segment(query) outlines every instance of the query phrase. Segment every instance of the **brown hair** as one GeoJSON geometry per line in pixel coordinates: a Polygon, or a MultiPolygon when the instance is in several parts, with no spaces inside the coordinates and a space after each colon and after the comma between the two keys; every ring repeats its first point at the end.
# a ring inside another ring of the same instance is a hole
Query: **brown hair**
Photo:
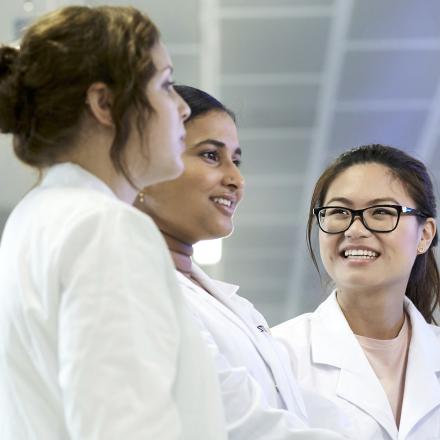
{"type": "MultiPolygon", "coordinates": [[[[432,182],[424,164],[403,151],[393,147],[374,144],[351,149],[341,155],[322,173],[315,186],[311,201],[307,229],[307,244],[315,267],[319,270],[317,262],[312,246],[312,228],[314,224],[313,208],[321,206],[324,202],[329,186],[340,173],[354,165],[370,163],[385,165],[404,186],[415,203],[417,208],[429,217],[436,218],[436,201],[432,182]]],[[[405,294],[416,306],[428,323],[435,322],[434,315],[436,308],[440,306],[440,281],[439,272],[433,249],[438,243],[437,231],[428,251],[417,256],[411,271],[405,294]]],[[[417,217],[419,222],[425,222],[424,218],[417,217]]]]}
{"type": "Polygon", "coordinates": [[[115,127],[115,135],[110,152],[113,165],[131,181],[123,161],[123,152],[132,127],[130,121],[133,110],[138,113],[137,128],[142,133],[140,119],[144,111],[152,109],[145,95],[145,87],[156,71],[149,52],[159,39],[159,31],[149,18],[134,8],[126,7],[88,7],[74,6],[61,9],[42,17],[26,31],[19,49],[4,46],[0,48],[0,130],[4,133],[13,133],[15,154],[26,164],[40,168],[56,163],[61,154],[65,154],[75,137],[81,117],[84,113],[86,94],[90,85],[96,82],[104,82],[113,93],[112,116],[115,127]]]}

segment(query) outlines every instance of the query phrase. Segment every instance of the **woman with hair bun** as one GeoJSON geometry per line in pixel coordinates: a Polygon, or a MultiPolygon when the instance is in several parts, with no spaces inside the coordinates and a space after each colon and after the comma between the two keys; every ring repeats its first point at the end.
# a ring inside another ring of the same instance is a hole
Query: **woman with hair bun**
{"type": "Polygon", "coordinates": [[[130,7],[67,7],[42,17],[25,32],[20,49],[0,47],[0,131],[12,134],[15,154],[25,163],[39,170],[42,178],[13,211],[5,225],[0,250],[0,438],[4,440],[129,440],[226,439],[223,414],[212,361],[184,306],[170,257],[163,240],[152,220],[130,206],[141,187],[177,177],[183,170],[181,155],[184,148],[184,123],[190,109],[173,88],[171,59],[159,38],[159,31],[147,16],[130,7]]]}
{"type": "Polygon", "coordinates": [[[316,183],[311,201],[307,235],[313,261],[317,265],[312,244],[312,226],[319,228],[319,250],[324,267],[336,288],[315,312],[300,316],[275,327],[272,332],[284,341],[290,353],[292,367],[301,385],[334,401],[353,422],[361,440],[424,440],[440,438],[440,328],[433,324],[440,305],[440,280],[434,250],[438,240],[436,225],[436,202],[432,183],[424,164],[399,149],[375,144],[352,149],[338,157],[323,173],[316,183]]]}

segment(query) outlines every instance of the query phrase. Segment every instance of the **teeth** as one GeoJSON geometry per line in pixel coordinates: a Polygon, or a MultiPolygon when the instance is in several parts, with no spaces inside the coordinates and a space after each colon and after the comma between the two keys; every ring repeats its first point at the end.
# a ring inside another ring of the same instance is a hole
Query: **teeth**
{"type": "Polygon", "coordinates": [[[232,202],[231,201],[224,198],[218,197],[216,197],[212,199],[214,202],[225,206],[230,207],[232,206],[232,202]]]}
{"type": "Polygon", "coordinates": [[[354,249],[350,249],[352,250],[346,250],[344,251],[344,255],[346,258],[351,257],[355,257],[358,259],[373,259],[377,257],[377,253],[373,251],[358,249],[360,250],[354,249]]]}

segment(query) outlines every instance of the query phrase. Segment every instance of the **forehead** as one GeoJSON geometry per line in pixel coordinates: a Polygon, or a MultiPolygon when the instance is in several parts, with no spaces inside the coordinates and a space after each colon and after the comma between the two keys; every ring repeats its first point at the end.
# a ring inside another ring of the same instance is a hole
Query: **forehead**
{"type": "Polygon", "coordinates": [[[166,48],[163,43],[160,41],[155,44],[151,50],[151,55],[154,65],[158,71],[160,71],[167,67],[172,65],[170,56],[166,48]]]}
{"type": "Polygon", "coordinates": [[[372,163],[364,164],[353,165],[339,174],[330,185],[324,201],[328,201],[334,198],[346,198],[356,204],[364,205],[375,199],[386,199],[393,200],[401,204],[412,206],[414,202],[403,184],[388,167],[380,164],[372,163]]]}
{"type": "Polygon", "coordinates": [[[238,148],[239,144],[237,128],[233,120],[226,112],[214,110],[195,118],[185,124],[187,132],[186,134],[187,144],[190,146],[205,139],[213,139],[224,143],[227,147],[238,148]]]}

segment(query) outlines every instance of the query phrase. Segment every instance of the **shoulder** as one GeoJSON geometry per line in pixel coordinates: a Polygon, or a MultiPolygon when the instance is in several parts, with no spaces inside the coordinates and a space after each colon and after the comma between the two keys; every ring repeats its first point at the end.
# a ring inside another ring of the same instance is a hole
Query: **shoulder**
{"type": "Polygon", "coordinates": [[[296,375],[298,373],[298,369],[302,363],[309,359],[309,356],[311,344],[311,321],[313,313],[306,313],[282,323],[272,328],[271,332],[274,337],[285,350],[287,353],[292,368],[296,375]]]}
{"type": "Polygon", "coordinates": [[[440,339],[440,328],[438,325],[432,324],[427,323],[421,312],[417,308],[411,300],[406,296],[404,300],[406,310],[409,315],[413,329],[413,330],[418,330],[421,332],[428,332],[428,334],[432,334],[435,338],[440,339]]]}
{"type": "Polygon", "coordinates": [[[336,301],[334,291],[331,295],[320,304],[314,312],[305,313],[284,322],[272,328],[273,335],[292,348],[301,347],[307,347],[311,342],[312,329],[321,326],[322,324],[330,319],[335,319],[331,316],[334,314],[336,301]]]}
{"type": "Polygon", "coordinates": [[[13,211],[4,230],[3,244],[18,249],[28,249],[31,242],[31,251],[40,255],[52,256],[56,259],[64,255],[71,257],[90,252],[99,251],[99,258],[106,258],[111,255],[119,255],[120,265],[124,264],[124,255],[140,254],[146,255],[165,255],[166,247],[162,237],[154,223],[148,216],[116,198],[92,189],[82,188],[41,188],[37,187],[26,196],[13,211]]]}
{"type": "Polygon", "coordinates": [[[34,221],[42,227],[62,226],[65,232],[71,229],[82,226],[95,227],[104,230],[111,230],[116,235],[124,233],[129,240],[132,232],[139,228],[145,233],[149,232],[156,236],[157,229],[150,218],[130,205],[116,198],[92,189],[84,188],[42,188],[23,201],[23,209],[33,212],[32,217],[34,221]]]}
{"type": "Polygon", "coordinates": [[[436,325],[432,324],[428,324],[428,327],[432,332],[436,338],[440,341],[440,327],[436,325]]]}
{"type": "Polygon", "coordinates": [[[274,336],[287,342],[301,338],[309,337],[313,319],[315,311],[314,313],[306,313],[284,322],[276,326],[271,329],[274,336]]]}

